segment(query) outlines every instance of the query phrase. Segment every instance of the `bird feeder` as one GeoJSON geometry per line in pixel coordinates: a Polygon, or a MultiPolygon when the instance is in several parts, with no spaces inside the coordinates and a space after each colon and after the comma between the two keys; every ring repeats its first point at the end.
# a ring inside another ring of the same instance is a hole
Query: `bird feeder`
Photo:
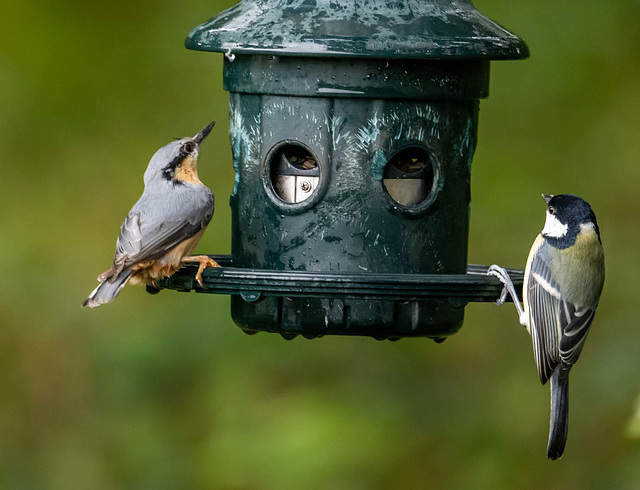
{"type": "Polygon", "coordinates": [[[503,287],[496,278],[485,276],[486,267],[467,265],[471,164],[476,144],[479,100],[488,95],[490,60],[522,59],[529,55],[525,42],[477,12],[469,0],[246,0],[191,30],[185,44],[190,49],[224,53],[224,87],[230,94],[230,133],[236,181],[229,201],[232,209],[232,256],[212,256],[224,267],[205,271],[203,289],[193,280],[194,269],[187,267],[160,285],[174,289],[231,295],[232,319],[246,332],[271,331],[289,338],[301,334],[309,338],[330,334],[366,335],[381,339],[422,336],[440,340],[456,332],[462,325],[465,305],[470,301],[495,301],[503,287]]]}

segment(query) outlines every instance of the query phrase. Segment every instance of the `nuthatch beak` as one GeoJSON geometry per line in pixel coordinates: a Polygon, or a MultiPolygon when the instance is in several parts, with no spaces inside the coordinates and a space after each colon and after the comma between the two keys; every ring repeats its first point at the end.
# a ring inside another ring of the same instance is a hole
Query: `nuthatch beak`
{"type": "Polygon", "coordinates": [[[205,127],[193,137],[193,138],[199,146],[203,140],[207,137],[212,130],[216,123],[216,121],[213,121],[205,127]]]}

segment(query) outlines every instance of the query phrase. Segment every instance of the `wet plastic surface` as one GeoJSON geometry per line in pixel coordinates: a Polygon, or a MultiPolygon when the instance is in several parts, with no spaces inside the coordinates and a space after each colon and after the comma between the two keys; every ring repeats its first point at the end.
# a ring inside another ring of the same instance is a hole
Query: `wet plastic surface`
{"type": "Polygon", "coordinates": [[[188,49],[223,52],[230,55],[259,53],[289,56],[375,57],[391,59],[399,58],[430,59],[454,58],[463,59],[520,59],[528,57],[528,49],[524,41],[477,11],[469,0],[409,0],[391,2],[386,0],[267,0],[253,1],[245,0],[191,30],[186,41],[188,49]]]}
{"type": "Polygon", "coordinates": [[[233,267],[207,271],[204,290],[193,285],[193,270],[186,268],[165,283],[169,288],[231,295],[232,319],[247,332],[260,330],[311,337],[329,334],[367,335],[379,338],[422,336],[441,339],[456,332],[462,324],[467,301],[495,301],[502,288],[497,280],[467,270],[471,166],[477,138],[479,99],[488,96],[490,60],[527,58],[526,43],[476,11],[469,0],[343,0],[246,0],[192,30],[186,41],[187,48],[225,53],[224,86],[230,93],[230,135],[236,181],[231,195],[233,267]],[[313,182],[289,168],[281,168],[280,152],[296,147],[313,164],[313,182]],[[427,173],[413,176],[412,165],[422,158],[427,173]],[[407,151],[417,153],[417,161],[400,161],[407,151]],[[406,178],[406,183],[391,180],[406,178]]]}

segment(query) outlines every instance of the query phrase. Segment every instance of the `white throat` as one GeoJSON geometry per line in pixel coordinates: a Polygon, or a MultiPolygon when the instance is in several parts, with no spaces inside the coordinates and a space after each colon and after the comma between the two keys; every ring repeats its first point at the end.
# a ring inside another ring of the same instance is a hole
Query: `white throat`
{"type": "Polygon", "coordinates": [[[568,225],[562,223],[558,220],[556,216],[551,214],[547,210],[546,216],[546,220],[545,225],[542,231],[542,235],[548,237],[559,238],[564,237],[567,233],[568,229],[568,225]]]}

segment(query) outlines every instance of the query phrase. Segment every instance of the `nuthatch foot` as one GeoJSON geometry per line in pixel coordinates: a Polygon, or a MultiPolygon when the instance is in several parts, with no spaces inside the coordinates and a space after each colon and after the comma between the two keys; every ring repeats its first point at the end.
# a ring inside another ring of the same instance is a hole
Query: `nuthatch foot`
{"type": "Polygon", "coordinates": [[[195,278],[202,288],[202,272],[205,267],[220,267],[217,263],[207,256],[190,256],[203,234],[214,213],[214,195],[198,178],[197,165],[200,145],[215,125],[215,121],[208,125],[192,138],[186,137],[172,142],[158,150],[151,159],[144,175],[144,190],[142,196],[132,208],[121,226],[112,267],[98,276],[99,285],[82,304],[91,308],[113,301],[127,282],[134,284],[152,284],[175,273],[186,262],[198,262],[200,266],[195,278]]]}

